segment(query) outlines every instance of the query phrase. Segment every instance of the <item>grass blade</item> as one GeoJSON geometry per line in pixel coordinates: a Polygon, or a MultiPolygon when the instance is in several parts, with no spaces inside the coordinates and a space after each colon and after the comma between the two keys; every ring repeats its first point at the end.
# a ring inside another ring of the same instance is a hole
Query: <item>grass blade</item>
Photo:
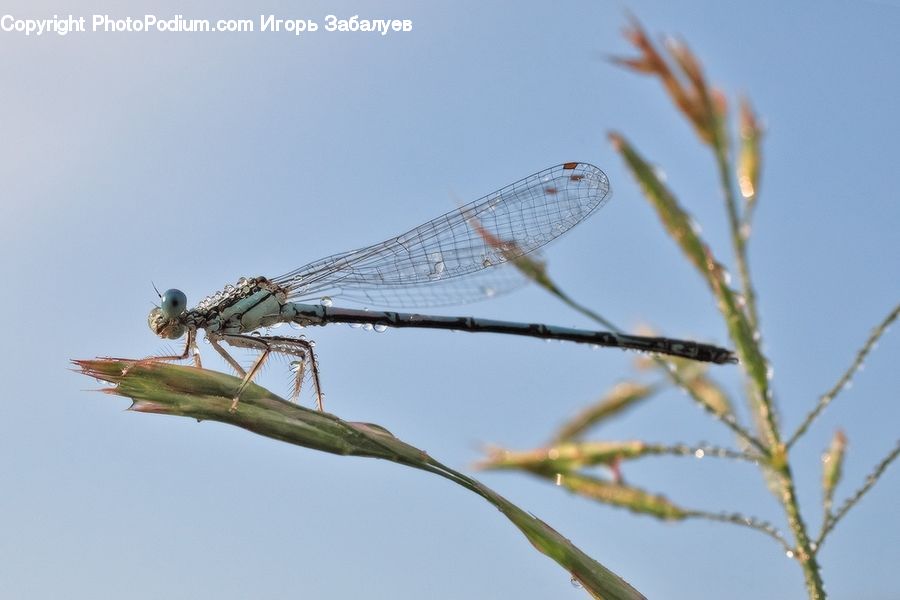
{"type": "MultiPolygon", "coordinates": [[[[615,148],[620,153],[643,190],[644,194],[656,210],[666,230],[708,284],[716,299],[739,358],[760,396],[762,410],[766,412],[764,422],[774,430],[774,419],[769,402],[768,369],[767,362],[760,350],[755,333],[743,308],[743,300],[730,288],[726,271],[715,258],[707,245],[701,238],[693,221],[649,165],[622,136],[612,132],[609,137],[615,148]]],[[[771,438],[771,432],[766,436],[771,438]]]]}
{"type": "Polygon", "coordinates": [[[628,600],[645,598],[622,579],[585,554],[547,524],[519,508],[477,481],[438,462],[425,452],[394,437],[388,430],[378,425],[347,422],[333,415],[312,410],[291,403],[254,384],[250,384],[243,392],[237,412],[230,412],[232,397],[241,380],[232,376],[197,368],[154,362],[132,362],[104,359],[73,361],[84,374],[115,385],[101,391],[133,399],[132,411],[180,416],[225,423],[292,444],[334,454],[379,458],[442,476],[480,495],[500,510],[526,537],[534,547],[557,562],[595,598],[628,600]]]}

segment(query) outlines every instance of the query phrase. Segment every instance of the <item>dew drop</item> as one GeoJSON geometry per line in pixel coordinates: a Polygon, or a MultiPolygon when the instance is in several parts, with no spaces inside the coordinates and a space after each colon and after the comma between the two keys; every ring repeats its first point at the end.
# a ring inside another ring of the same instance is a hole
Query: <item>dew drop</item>
{"type": "Polygon", "coordinates": [[[259,331],[253,331],[252,333],[251,331],[251,336],[258,337],[262,336],[261,335],[259,331]]]}
{"type": "Polygon", "coordinates": [[[701,448],[699,448],[695,450],[694,455],[696,458],[700,459],[704,458],[705,455],[705,451],[701,448]]]}
{"type": "Polygon", "coordinates": [[[352,328],[356,329],[362,327],[362,324],[360,323],[349,323],[348,325],[352,328]]]}
{"type": "Polygon", "coordinates": [[[289,363],[289,368],[291,372],[296,373],[300,372],[303,368],[303,361],[296,360],[289,363]]]}
{"type": "Polygon", "coordinates": [[[378,323],[373,326],[373,330],[376,332],[380,333],[385,331],[386,329],[387,331],[388,326],[384,324],[378,323]]]}
{"type": "MultiPolygon", "coordinates": [[[[661,182],[665,183],[667,180],[667,175],[665,171],[658,165],[651,165],[651,169],[655,177],[661,182]]],[[[693,224],[692,227],[693,230],[693,224]]]]}
{"type": "Polygon", "coordinates": [[[555,485],[560,486],[562,485],[562,474],[557,472],[555,480],[555,485]]]}
{"type": "Polygon", "coordinates": [[[791,550],[787,550],[786,553],[785,552],[787,558],[793,558],[794,556],[794,552],[791,550]]]}
{"type": "Polygon", "coordinates": [[[766,367],[766,379],[768,380],[772,380],[774,375],[774,369],[771,364],[767,364],[766,367]]]}
{"type": "Polygon", "coordinates": [[[302,324],[292,321],[288,324],[292,329],[299,330],[301,330],[305,328],[302,324]]]}
{"type": "Polygon", "coordinates": [[[373,325],[370,323],[366,323],[362,325],[362,328],[367,331],[372,331],[373,329],[373,325]]]}
{"type": "Polygon", "coordinates": [[[324,306],[329,307],[333,305],[333,299],[329,296],[324,296],[320,299],[320,303],[324,306]]]}

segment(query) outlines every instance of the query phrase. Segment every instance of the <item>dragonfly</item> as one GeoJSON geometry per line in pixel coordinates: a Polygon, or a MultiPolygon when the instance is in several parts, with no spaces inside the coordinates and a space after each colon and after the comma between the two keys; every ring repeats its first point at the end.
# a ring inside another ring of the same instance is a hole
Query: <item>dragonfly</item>
{"type": "Polygon", "coordinates": [[[526,275],[516,267],[522,259],[568,231],[604,205],[611,196],[609,179],[600,168],[585,162],[565,162],[533,174],[384,242],[329,256],[276,277],[243,277],[189,309],[185,293],[174,288],[158,294],[161,302],[151,310],[148,321],[151,330],[163,339],[186,339],[182,354],[149,358],[154,361],[188,360],[192,353],[195,366],[201,366],[196,334],[202,329],[209,343],[242,379],[233,397],[231,412],[237,410],[241,394],[273,353],[293,357],[293,401],[297,400],[305,380],[310,379],[318,410],[325,408],[314,342],[303,336],[269,335],[270,329],[286,323],[302,328],[340,322],[379,331],[389,328],[421,328],[508,334],[618,348],[721,364],[738,362],[732,351],[708,344],[669,338],[630,335],[616,331],[598,331],[470,317],[446,316],[335,307],[334,298],[365,305],[398,306],[428,306],[471,302],[506,293],[528,281],[526,275]],[[246,370],[222,345],[259,351],[259,355],[246,370]]]}

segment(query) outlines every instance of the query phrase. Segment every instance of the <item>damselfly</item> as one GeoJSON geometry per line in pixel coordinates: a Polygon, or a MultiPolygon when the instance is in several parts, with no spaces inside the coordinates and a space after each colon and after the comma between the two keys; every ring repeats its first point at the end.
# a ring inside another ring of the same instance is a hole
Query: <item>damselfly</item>
{"type": "Polygon", "coordinates": [[[148,319],[151,330],[161,337],[174,340],[186,335],[186,344],[181,355],[153,357],[147,360],[182,360],[192,355],[198,367],[197,331],[203,329],[210,344],[243,379],[235,393],[232,408],[237,409],[239,397],[272,352],[295,357],[293,400],[297,397],[308,372],[319,409],[324,407],[318,365],[312,342],[305,338],[258,334],[258,330],[289,322],[302,327],[344,323],[380,330],[390,327],[409,327],[512,334],[650,352],[715,363],[737,362],[733,354],[726,349],[691,341],[475,318],[438,316],[333,307],[333,298],[384,306],[422,306],[475,301],[508,291],[527,280],[513,265],[521,258],[560,236],[605,204],[611,194],[608,179],[601,169],[587,163],[570,162],[545,169],[382,243],[333,255],[280,276],[243,278],[188,310],[186,295],[173,288],[160,295],[160,305],[152,310],[148,319]],[[220,344],[259,350],[260,356],[245,370],[220,344]]]}

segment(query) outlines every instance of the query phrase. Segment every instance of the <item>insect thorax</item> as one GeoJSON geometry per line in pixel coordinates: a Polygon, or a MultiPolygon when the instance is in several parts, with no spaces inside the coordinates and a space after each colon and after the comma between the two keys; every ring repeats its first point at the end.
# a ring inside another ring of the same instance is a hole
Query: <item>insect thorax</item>
{"type": "Polygon", "coordinates": [[[283,288],[264,277],[242,278],[234,284],[226,285],[223,290],[206,297],[193,309],[189,311],[185,316],[186,325],[201,329],[209,329],[216,330],[222,327],[232,307],[260,291],[270,292],[279,302],[285,302],[287,294],[283,288]]]}

